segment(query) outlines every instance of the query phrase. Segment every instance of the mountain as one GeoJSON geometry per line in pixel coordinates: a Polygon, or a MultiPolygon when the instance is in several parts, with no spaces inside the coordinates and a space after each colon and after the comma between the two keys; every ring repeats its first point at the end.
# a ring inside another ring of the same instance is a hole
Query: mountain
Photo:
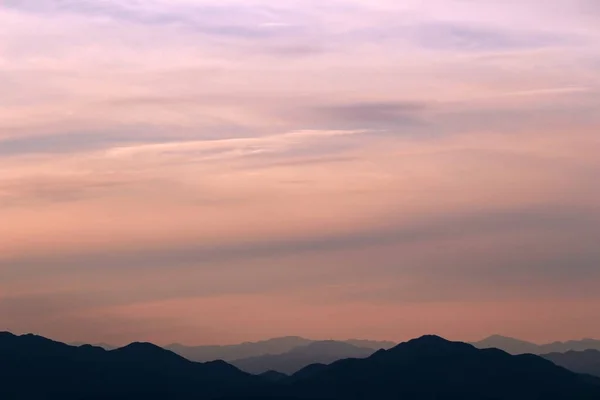
{"type": "Polygon", "coordinates": [[[541,345],[508,337],[497,335],[493,335],[481,341],[472,343],[475,347],[483,349],[488,348],[497,348],[505,351],[511,354],[535,354],[562,353],[570,351],[582,351],[590,349],[600,350],[600,340],[589,339],[566,341],[568,342],[555,342],[541,345]]]}
{"type": "Polygon", "coordinates": [[[195,363],[157,346],[146,343],[134,343],[126,347],[110,351],[88,345],[75,347],[33,335],[16,336],[9,333],[0,333],[0,398],[4,400],[25,400],[42,398],[51,400],[90,399],[163,399],[212,398],[229,393],[234,394],[250,390],[260,392],[263,383],[257,378],[241,371],[225,362],[195,363]]]}
{"type": "Polygon", "coordinates": [[[388,350],[380,350],[365,359],[344,359],[328,365],[313,364],[290,376],[271,372],[258,376],[250,375],[223,361],[196,363],[149,343],[133,343],[125,347],[109,351],[90,345],[75,347],[33,335],[16,336],[8,333],[0,333],[0,399],[5,400],[127,400],[131,399],[220,400],[413,400],[600,400],[600,378],[576,374],[535,355],[514,356],[497,349],[480,350],[468,344],[448,341],[435,336],[427,336],[404,343],[388,350]]]}
{"type": "Polygon", "coordinates": [[[351,339],[344,342],[357,347],[368,348],[376,350],[383,349],[389,349],[395,346],[397,343],[389,341],[381,341],[367,340],[351,339]]]}
{"type": "Polygon", "coordinates": [[[258,375],[262,378],[270,382],[280,382],[290,377],[288,375],[275,371],[269,370],[258,375]]]}
{"type": "Polygon", "coordinates": [[[90,344],[82,342],[70,342],[72,343],[67,343],[72,346],[79,347],[89,345],[102,348],[106,350],[113,350],[117,348],[117,346],[115,346],[105,343],[94,343],[90,344]]]}
{"type": "Polygon", "coordinates": [[[494,348],[500,349],[512,354],[539,354],[539,345],[533,343],[499,335],[493,335],[478,342],[471,343],[476,347],[481,349],[494,348]]]}
{"type": "Polygon", "coordinates": [[[288,337],[275,338],[263,341],[255,342],[249,342],[233,345],[215,346],[217,345],[201,346],[187,346],[179,344],[172,344],[165,347],[166,349],[174,352],[190,360],[201,362],[216,360],[218,359],[227,361],[264,355],[267,354],[280,354],[285,353],[297,347],[312,343],[314,341],[304,338],[292,336],[288,337]]]}
{"type": "Polygon", "coordinates": [[[562,353],[570,351],[600,350],[600,340],[592,339],[583,339],[581,340],[574,340],[563,342],[555,342],[547,344],[540,346],[539,354],[543,354],[555,352],[559,352],[562,353]]]}
{"type": "Polygon", "coordinates": [[[465,343],[451,342],[435,336],[426,336],[399,345],[389,350],[381,350],[366,359],[349,359],[336,362],[328,366],[310,367],[311,373],[301,370],[291,378],[292,393],[309,398],[325,398],[345,400],[371,399],[386,400],[390,399],[415,400],[435,399],[454,400],[566,400],[574,399],[587,400],[600,399],[600,380],[571,372],[540,357],[532,355],[513,356],[498,349],[481,350],[465,343]]]}
{"type": "MultiPolygon", "coordinates": [[[[174,352],[192,361],[204,362],[218,359],[228,361],[240,360],[255,357],[270,355],[277,355],[289,352],[298,347],[305,346],[318,341],[295,336],[289,336],[254,342],[247,342],[234,345],[214,346],[216,345],[200,346],[187,346],[180,344],[172,344],[164,347],[167,349],[174,352]]],[[[367,348],[378,350],[382,348],[386,349],[394,346],[394,342],[351,339],[346,341],[336,341],[339,343],[345,343],[356,347],[367,348]]]]}
{"type": "Polygon", "coordinates": [[[596,350],[587,350],[583,351],[571,351],[564,353],[553,353],[542,355],[542,357],[556,364],[575,372],[593,375],[600,377],[600,351],[596,350]]]}
{"type": "Polygon", "coordinates": [[[305,367],[312,364],[319,363],[328,364],[344,358],[362,358],[370,356],[374,351],[373,349],[357,347],[345,342],[331,341],[317,341],[307,345],[297,347],[286,353],[274,355],[266,355],[231,361],[232,364],[244,371],[254,374],[260,374],[270,370],[288,374],[292,374],[305,367]]]}

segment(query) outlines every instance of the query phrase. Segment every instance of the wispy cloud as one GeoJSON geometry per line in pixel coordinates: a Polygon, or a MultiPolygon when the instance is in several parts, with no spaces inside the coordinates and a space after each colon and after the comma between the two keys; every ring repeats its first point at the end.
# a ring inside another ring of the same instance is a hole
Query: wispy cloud
{"type": "Polygon", "coordinates": [[[174,140],[172,136],[156,134],[155,136],[149,133],[147,129],[143,129],[143,134],[140,130],[128,129],[124,129],[120,132],[83,132],[61,133],[32,136],[16,136],[3,139],[0,139],[0,156],[4,156],[45,153],[66,153],[83,152],[112,147],[125,144],[138,144],[148,142],[156,142],[168,140],[174,140]]]}
{"type": "Polygon", "coordinates": [[[360,134],[362,131],[338,130],[303,130],[270,136],[247,138],[237,138],[217,140],[209,140],[186,142],[176,142],[152,144],[114,148],[107,152],[107,157],[129,157],[148,154],[155,155],[189,155],[206,159],[230,157],[238,157],[266,153],[280,152],[307,141],[340,136],[360,134]]]}
{"type": "Polygon", "coordinates": [[[455,23],[430,23],[414,27],[414,39],[416,43],[430,49],[441,50],[475,52],[491,52],[534,49],[560,45],[564,43],[565,39],[548,33],[540,33],[533,31],[506,30],[472,26],[455,23]]]}

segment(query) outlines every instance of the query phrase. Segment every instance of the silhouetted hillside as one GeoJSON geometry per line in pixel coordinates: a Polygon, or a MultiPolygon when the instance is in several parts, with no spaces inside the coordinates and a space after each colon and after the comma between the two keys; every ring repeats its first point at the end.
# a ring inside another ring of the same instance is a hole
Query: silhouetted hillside
{"type": "Polygon", "coordinates": [[[389,350],[381,350],[366,359],[342,360],[308,374],[303,369],[293,376],[297,379],[291,384],[295,393],[308,397],[325,397],[333,399],[376,399],[381,400],[392,399],[415,400],[433,399],[458,400],[513,400],[598,399],[600,395],[600,384],[555,365],[548,361],[534,355],[513,356],[496,349],[480,350],[468,344],[448,341],[434,336],[426,336],[399,345],[389,350]]]}
{"type": "Polygon", "coordinates": [[[69,345],[78,347],[90,345],[95,347],[99,347],[104,349],[107,350],[112,350],[117,348],[119,347],[115,346],[105,343],[92,343],[90,344],[82,342],[72,342],[70,343],[66,343],[69,345]]]}
{"type": "Polygon", "coordinates": [[[283,373],[275,371],[270,370],[259,374],[260,377],[270,382],[279,382],[283,381],[288,378],[289,378],[289,376],[283,373]]]}
{"type": "Polygon", "coordinates": [[[562,353],[570,351],[582,351],[590,349],[600,350],[600,341],[592,339],[575,340],[564,342],[555,342],[540,345],[533,343],[499,335],[493,335],[481,341],[472,343],[475,347],[483,349],[486,348],[497,348],[505,351],[511,354],[535,354],[562,353]]]}
{"type": "Polygon", "coordinates": [[[345,358],[362,358],[370,356],[374,351],[373,349],[357,347],[344,342],[332,341],[317,341],[304,346],[297,347],[286,353],[275,355],[266,355],[238,360],[232,361],[231,363],[242,370],[250,373],[257,374],[272,370],[288,374],[292,374],[308,365],[318,363],[329,364],[335,361],[345,358]]]}
{"type": "Polygon", "coordinates": [[[0,400],[115,400],[136,399],[215,400],[219,399],[322,400],[430,400],[600,400],[600,379],[574,373],[534,355],[512,356],[497,349],[481,350],[464,343],[450,342],[436,336],[428,336],[401,344],[389,350],[380,350],[366,359],[344,359],[329,365],[317,364],[306,367],[290,377],[272,372],[258,376],[249,375],[222,361],[195,363],[154,345],[146,343],[136,343],[111,351],[89,345],[76,347],[32,335],[19,336],[3,333],[0,337],[0,400]]]}
{"type": "Polygon", "coordinates": [[[579,352],[572,351],[564,353],[553,353],[541,355],[546,359],[551,361],[556,364],[575,372],[594,375],[600,377],[600,351],[596,350],[587,350],[579,352]]]}
{"type": "Polygon", "coordinates": [[[215,362],[203,364],[191,362],[171,352],[154,345],[145,343],[135,343],[120,349],[109,351],[89,345],[77,347],[71,346],[33,335],[17,336],[3,332],[0,336],[0,399],[139,399],[177,399],[221,396],[230,392],[253,390],[260,391],[259,379],[251,376],[224,362],[215,362]]]}

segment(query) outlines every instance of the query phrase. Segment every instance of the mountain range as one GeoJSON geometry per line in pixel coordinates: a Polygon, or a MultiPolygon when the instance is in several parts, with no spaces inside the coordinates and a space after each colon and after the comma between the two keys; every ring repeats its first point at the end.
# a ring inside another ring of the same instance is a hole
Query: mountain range
{"type": "MultiPolygon", "coordinates": [[[[389,341],[380,341],[352,339],[343,341],[325,340],[314,340],[296,336],[288,336],[253,342],[247,342],[230,345],[215,345],[189,346],[176,343],[164,346],[165,349],[172,351],[192,361],[203,362],[217,360],[224,360],[230,362],[268,355],[281,355],[316,342],[348,344],[355,348],[346,347],[352,351],[356,348],[370,349],[374,351],[393,347],[396,343],[389,341]]],[[[480,349],[490,348],[497,348],[512,354],[535,354],[540,355],[554,353],[565,353],[571,351],[600,350],[600,340],[592,339],[573,340],[562,342],[558,341],[544,344],[539,344],[510,337],[498,335],[493,335],[480,341],[470,343],[480,349]]],[[[114,345],[103,343],[93,344],[93,346],[110,350],[117,349],[114,345]]],[[[74,346],[82,346],[82,342],[69,343],[74,346]]],[[[345,357],[352,357],[352,354],[340,354],[345,357]]]]}
{"type": "MultiPolygon", "coordinates": [[[[329,340],[318,341],[295,336],[288,336],[261,341],[222,346],[186,346],[179,344],[174,344],[164,347],[192,361],[203,362],[218,360],[224,360],[246,372],[254,374],[267,373],[267,377],[274,379],[276,373],[290,375],[311,364],[329,364],[341,359],[350,358],[366,358],[379,349],[388,349],[394,346],[394,342],[384,341],[354,340],[341,341],[329,340]]],[[[600,341],[592,339],[576,340],[539,344],[499,335],[494,335],[482,340],[471,344],[478,348],[497,348],[514,355],[525,354],[534,354],[539,355],[575,372],[585,373],[600,376],[599,360],[594,359],[600,352],[600,341]],[[598,354],[590,350],[597,350],[598,354]]],[[[113,350],[117,347],[104,343],[93,345],[108,350],[113,350]]],[[[82,346],[80,342],[71,345],[82,346]]]]}
{"type": "Polygon", "coordinates": [[[535,355],[511,355],[498,349],[478,349],[466,343],[448,341],[436,336],[426,336],[403,343],[387,350],[382,349],[365,358],[343,359],[328,365],[315,363],[289,376],[272,372],[253,376],[223,361],[200,363],[190,361],[172,352],[148,343],[136,343],[110,351],[87,345],[75,347],[33,335],[17,336],[4,332],[0,336],[0,398],[10,400],[44,399],[48,400],[101,399],[237,399],[356,400],[360,399],[445,400],[596,400],[600,398],[600,378],[577,374],[535,355]]]}
{"type": "MultiPolygon", "coordinates": [[[[227,361],[241,360],[248,358],[269,355],[275,355],[287,353],[299,347],[306,346],[316,342],[324,342],[295,336],[289,336],[254,342],[245,342],[240,344],[219,346],[214,345],[202,346],[187,346],[180,344],[172,344],[164,347],[192,361],[204,362],[219,359],[227,361]]],[[[336,342],[350,345],[354,347],[369,348],[373,350],[386,349],[393,347],[396,343],[385,341],[376,341],[352,339],[345,341],[336,341],[336,342]]],[[[331,343],[335,341],[326,341],[331,343]]]]}
{"type": "Polygon", "coordinates": [[[466,343],[448,341],[436,336],[425,336],[399,345],[389,350],[381,350],[366,359],[353,359],[341,360],[328,366],[310,366],[308,372],[303,370],[292,376],[294,392],[311,397],[321,396],[338,399],[429,399],[493,400],[507,399],[516,400],[547,399],[593,399],[600,395],[599,386],[600,380],[571,372],[537,356],[531,355],[514,356],[497,349],[478,349],[466,343]]]}
{"type": "Polygon", "coordinates": [[[346,342],[332,341],[317,341],[301,346],[297,347],[283,354],[270,354],[231,361],[232,364],[244,371],[255,374],[259,374],[270,371],[275,371],[287,374],[292,374],[309,365],[317,363],[324,364],[329,364],[341,359],[348,358],[365,358],[377,351],[371,348],[358,347],[346,342]]]}
{"type": "Polygon", "coordinates": [[[551,353],[563,353],[571,351],[600,350],[600,340],[591,339],[575,340],[563,342],[556,342],[545,344],[538,344],[500,335],[494,335],[480,341],[472,343],[475,347],[483,349],[486,348],[497,348],[505,351],[511,354],[537,354],[539,355],[551,353]]]}

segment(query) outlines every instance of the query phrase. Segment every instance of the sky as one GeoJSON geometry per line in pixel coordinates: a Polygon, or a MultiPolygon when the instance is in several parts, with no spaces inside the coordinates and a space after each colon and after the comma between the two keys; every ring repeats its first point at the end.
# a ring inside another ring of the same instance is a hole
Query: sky
{"type": "Polygon", "coordinates": [[[493,333],[540,342],[600,336],[600,88],[600,5],[592,0],[2,0],[0,10],[0,330],[37,333],[60,340],[119,343],[141,340],[158,343],[223,344],[289,335],[323,339],[367,338],[400,341],[427,333],[458,340],[476,340],[493,333]]]}

